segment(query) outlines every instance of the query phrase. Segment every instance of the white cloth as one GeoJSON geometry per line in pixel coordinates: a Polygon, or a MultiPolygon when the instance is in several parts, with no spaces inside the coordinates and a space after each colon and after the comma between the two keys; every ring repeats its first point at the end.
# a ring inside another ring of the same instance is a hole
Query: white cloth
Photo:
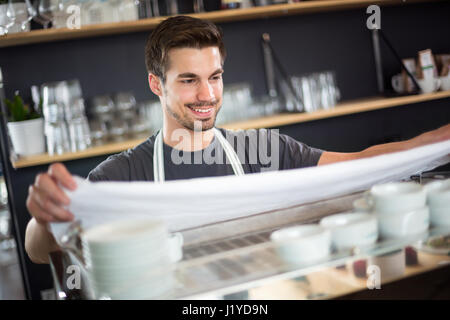
{"type": "MultiPolygon", "coordinates": [[[[169,181],[163,184],[148,182],[90,182],[77,178],[78,188],[73,192],[67,192],[72,201],[68,208],[82,223],[84,229],[116,220],[140,218],[148,216],[165,219],[171,232],[242,217],[270,210],[279,209],[368,189],[374,184],[400,180],[450,162],[450,140],[424,146],[401,152],[392,153],[374,157],[308,168],[250,174],[242,176],[228,176],[169,181]]],[[[67,228],[68,223],[52,223],[51,228],[58,240],[67,228]]]]}

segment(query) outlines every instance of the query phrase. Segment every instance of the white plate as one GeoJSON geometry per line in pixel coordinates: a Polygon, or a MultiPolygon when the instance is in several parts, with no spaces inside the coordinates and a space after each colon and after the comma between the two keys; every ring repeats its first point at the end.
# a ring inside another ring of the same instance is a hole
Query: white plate
{"type": "Polygon", "coordinates": [[[427,243],[438,238],[444,238],[449,239],[449,240],[446,241],[450,243],[450,236],[450,235],[446,235],[448,236],[441,236],[435,237],[428,239],[425,241],[421,241],[419,244],[414,246],[416,249],[427,253],[438,255],[443,255],[450,256],[450,244],[448,248],[437,248],[428,244],[427,243]]]}

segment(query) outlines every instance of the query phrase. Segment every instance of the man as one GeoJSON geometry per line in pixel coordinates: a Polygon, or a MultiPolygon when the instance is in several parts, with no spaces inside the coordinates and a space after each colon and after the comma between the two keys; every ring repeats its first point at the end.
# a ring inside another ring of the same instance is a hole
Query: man
{"type": "MultiPolygon", "coordinates": [[[[178,16],[163,21],[150,35],[145,52],[150,90],[160,98],[163,112],[163,127],[160,132],[135,148],[109,158],[92,171],[88,177],[90,181],[109,180],[133,181],[141,180],[162,182],[166,180],[259,172],[265,169],[279,170],[327,164],[379,155],[385,153],[404,150],[426,144],[450,139],[450,125],[421,135],[411,140],[375,146],[358,153],[337,153],[311,148],[287,136],[278,134],[274,131],[262,130],[251,130],[235,132],[214,128],[216,117],[221,107],[223,86],[222,77],[225,52],[221,31],[212,23],[188,17],[178,16]],[[261,155],[260,145],[277,150],[271,156],[272,164],[265,161],[268,156],[261,155]],[[207,153],[225,161],[206,162],[207,153]],[[252,161],[248,161],[255,152],[259,155],[252,161]],[[191,160],[196,158],[202,161],[192,164],[191,160]],[[236,152],[240,146],[242,151],[238,156],[236,152]],[[277,167],[268,167],[275,162],[277,167]],[[225,156],[218,156],[219,152],[225,156]]],[[[59,249],[54,239],[48,231],[47,224],[54,221],[70,221],[74,216],[63,207],[69,204],[69,199],[59,185],[74,191],[76,184],[71,175],[62,164],[54,164],[49,167],[48,172],[37,175],[34,185],[30,186],[27,207],[32,217],[27,227],[25,244],[26,250],[31,260],[37,263],[48,263],[48,253],[59,249]]]]}

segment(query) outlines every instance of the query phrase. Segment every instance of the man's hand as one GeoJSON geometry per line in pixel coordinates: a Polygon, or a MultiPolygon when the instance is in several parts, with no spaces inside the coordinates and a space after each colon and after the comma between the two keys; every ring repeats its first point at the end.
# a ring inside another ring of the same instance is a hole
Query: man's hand
{"type": "Polygon", "coordinates": [[[30,213],[38,223],[44,225],[49,222],[60,221],[71,221],[73,218],[73,214],[63,208],[70,203],[70,199],[64,192],[60,186],[63,186],[70,190],[76,190],[76,185],[75,181],[64,165],[57,163],[49,166],[47,173],[42,173],[36,176],[35,183],[29,187],[29,192],[26,205],[30,213]]]}
{"type": "Polygon", "coordinates": [[[63,186],[70,190],[75,190],[77,186],[72,176],[62,164],[57,163],[50,165],[47,173],[42,173],[36,176],[35,183],[29,187],[29,192],[26,205],[33,218],[29,222],[26,229],[25,238],[25,248],[28,255],[31,260],[36,263],[49,263],[48,253],[49,253],[60,249],[53,236],[48,229],[48,223],[58,221],[71,221],[75,217],[63,207],[70,203],[70,199],[64,192],[60,186],[63,186]]]}
{"type": "Polygon", "coordinates": [[[413,139],[417,145],[417,146],[445,141],[450,139],[450,123],[439,128],[422,134],[413,139]]]}

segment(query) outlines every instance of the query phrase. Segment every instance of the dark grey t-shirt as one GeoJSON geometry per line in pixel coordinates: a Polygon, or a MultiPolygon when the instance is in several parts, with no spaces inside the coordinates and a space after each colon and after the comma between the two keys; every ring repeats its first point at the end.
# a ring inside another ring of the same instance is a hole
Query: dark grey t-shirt
{"type": "MultiPolygon", "coordinates": [[[[277,130],[257,129],[235,131],[219,129],[238,155],[245,173],[255,173],[265,171],[290,169],[316,166],[323,151],[319,149],[312,148],[286,135],[279,134],[277,130]]],[[[172,180],[216,176],[234,175],[233,169],[216,137],[215,136],[210,145],[202,150],[191,152],[184,152],[163,143],[165,180],[172,180]]],[[[153,181],[153,151],[156,134],[134,148],[109,157],[89,173],[89,181],[153,181]]]]}

